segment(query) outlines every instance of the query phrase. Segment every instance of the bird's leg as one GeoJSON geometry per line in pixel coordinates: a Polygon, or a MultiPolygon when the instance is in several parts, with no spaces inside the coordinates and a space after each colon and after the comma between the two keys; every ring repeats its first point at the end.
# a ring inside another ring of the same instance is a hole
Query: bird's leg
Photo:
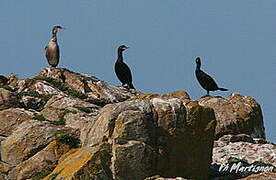
{"type": "Polygon", "coordinates": [[[209,90],[207,90],[207,96],[209,96],[209,90]]]}

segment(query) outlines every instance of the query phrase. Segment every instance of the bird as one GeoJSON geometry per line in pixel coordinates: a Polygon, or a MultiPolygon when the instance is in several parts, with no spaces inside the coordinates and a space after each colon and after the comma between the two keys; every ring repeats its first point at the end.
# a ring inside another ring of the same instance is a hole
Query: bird
{"type": "Polygon", "coordinates": [[[59,46],[57,40],[57,32],[63,29],[65,29],[64,27],[57,25],[52,28],[52,36],[48,44],[46,45],[45,50],[45,55],[48,62],[51,67],[55,67],[57,66],[59,62],[60,54],[59,46]]]}
{"type": "Polygon", "coordinates": [[[121,82],[123,87],[126,87],[123,85],[127,84],[127,88],[130,89],[135,89],[132,83],[132,76],[131,71],[127,64],[123,62],[123,51],[124,51],[130,47],[124,46],[126,45],[122,45],[118,47],[118,57],[115,64],[115,72],[118,78],[121,82]]]}
{"type": "Polygon", "coordinates": [[[213,78],[200,69],[201,67],[201,61],[200,57],[197,57],[195,61],[196,61],[196,69],[195,71],[196,77],[199,83],[202,87],[204,89],[207,91],[207,95],[209,96],[209,91],[215,91],[219,90],[222,91],[226,91],[229,89],[223,88],[218,87],[218,86],[213,78]]]}

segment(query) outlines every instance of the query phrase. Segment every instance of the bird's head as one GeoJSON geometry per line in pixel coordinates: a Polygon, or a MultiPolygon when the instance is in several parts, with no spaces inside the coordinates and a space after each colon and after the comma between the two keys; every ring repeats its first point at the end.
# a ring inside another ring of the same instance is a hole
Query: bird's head
{"type": "Polygon", "coordinates": [[[201,61],[200,57],[197,57],[195,61],[197,65],[197,67],[200,67],[201,65],[201,61]]]}
{"type": "Polygon", "coordinates": [[[66,28],[63,27],[58,25],[57,25],[53,27],[52,32],[52,33],[56,33],[61,30],[66,28]]]}
{"type": "Polygon", "coordinates": [[[120,46],[119,46],[118,50],[120,51],[124,51],[130,47],[124,46],[126,45],[122,45],[120,46]]]}

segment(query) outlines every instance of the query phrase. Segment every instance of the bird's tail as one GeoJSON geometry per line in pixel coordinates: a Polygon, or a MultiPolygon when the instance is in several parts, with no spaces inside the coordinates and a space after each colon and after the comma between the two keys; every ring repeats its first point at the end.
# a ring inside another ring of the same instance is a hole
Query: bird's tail
{"type": "Polygon", "coordinates": [[[228,89],[222,88],[218,88],[218,90],[223,91],[228,91],[228,89]]]}
{"type": "Polygon", "coordinates": [[[135,89],[135,88],[131,82],[130,84],[128,84],[129,89],[135,89]]]}

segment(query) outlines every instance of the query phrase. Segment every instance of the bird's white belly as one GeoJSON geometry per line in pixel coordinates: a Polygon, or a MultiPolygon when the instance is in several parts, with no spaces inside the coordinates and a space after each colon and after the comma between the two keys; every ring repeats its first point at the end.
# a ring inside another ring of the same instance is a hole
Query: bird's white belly
{"type": "Polygon", "coordinates": [[[49,42],[48,47],[50,49],[56,49],[57,47],[56,43],[52,42],[49,42]]]}

